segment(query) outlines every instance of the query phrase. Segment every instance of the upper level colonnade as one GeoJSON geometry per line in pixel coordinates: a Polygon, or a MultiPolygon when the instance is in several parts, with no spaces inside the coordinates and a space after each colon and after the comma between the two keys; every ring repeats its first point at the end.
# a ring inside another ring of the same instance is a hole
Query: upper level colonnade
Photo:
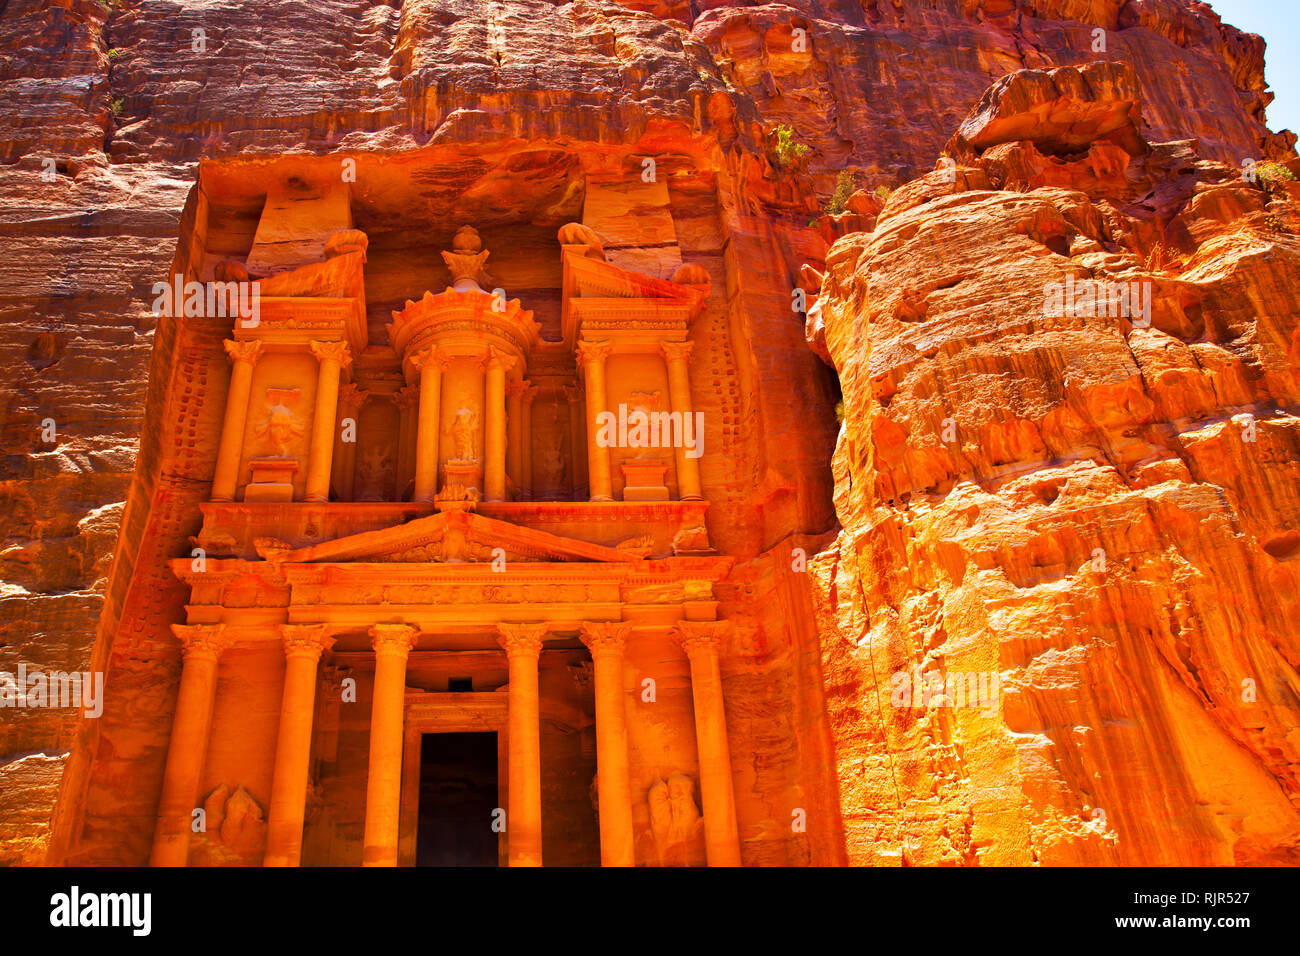
{"type": "MultiPolygon", "coordinates": [[[[256,321],[236,316],[224,346],[231,368],[211,493],[212,502],[539,501],[703,501],[698,459],[703,450],[702,416],[695,411],[690,378],[690,322],[702,310],[709,280],[702,267],[686,265],[669,281],[629,272],[607,261],[598,236],[588,227],[573,222],[558,231],[563,279],[560,340],[543,339],[533,312],[491,284],[484,265],[490,255],[473,226],[463,225],[442,257],[452,282],[442,292],[407,301],[384,328],[387,346],[367,339],[364,270],[368,238],[358,229],[339,230],[325,241],[325,259],[260,279],[256,321]],[[536,407],[545,403],[544,428],[534,429],[536,407]],[[539,386],[530,373],[544,365],[545,383],[539,386]]],[[[244,264],[228,260],[216,266],[218,280],[248,280],[244,264]]]]}

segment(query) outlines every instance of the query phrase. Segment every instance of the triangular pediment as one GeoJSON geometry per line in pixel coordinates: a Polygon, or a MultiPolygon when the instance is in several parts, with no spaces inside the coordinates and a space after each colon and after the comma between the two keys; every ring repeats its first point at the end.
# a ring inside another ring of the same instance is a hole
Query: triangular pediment
{"type": "Polygon", "coordinates": [[[276,555],[277,560],[290,563],[335,562],[372,563],[488,563],[504,554],[507,561],[540,562],[634,562],[642,560],[639,554],[528,528],[465,511],[448,511],[419,518],[393,527],[350,535],[276,555]]]}

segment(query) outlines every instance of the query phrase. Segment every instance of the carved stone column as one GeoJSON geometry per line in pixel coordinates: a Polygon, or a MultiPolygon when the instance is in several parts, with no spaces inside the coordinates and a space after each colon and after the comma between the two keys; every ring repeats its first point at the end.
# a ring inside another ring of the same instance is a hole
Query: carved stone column
{"type": "Polygon", "coordinates": [[[687,654],[690,664],[700,775],[707,859],[709,866],[741,866],[741,860],[732,775],[719,664],[720,647],[729,626],[725,621],[681,622],[676,625],[673,636],[687,654]]]}
{"type": "Polygon", "coordinates": [[[336,414],[341,370],[351,364],[351,356],[346,342],[340,341],[323,342],[312,341],[309,348],[319,361],[318,379],[304,498],[312,503],[328,501],[332,457],[335,441],[336,414]]]}
{"type": "Polygon", "coordinates": [[[522,432],[521,397],[526,385],[521,381],[510,381],[506,387],[507,419],[507,438],[506,469],[509,479],[513,482],[517,498],[523,498],[522,451],[522,432]]]}
{"type": "Polygon", "coordinates": [[[233,501],[236,487],[244,433],[246,425],[254,365],[262,353],[262,342],[258,340],[237,341],[225,339],[224,348],[233,363],[211,493],[212,501],[233,501]]]}
{"type": "Polygon", "coordinates": [[[571,492],[573,500],[579,500],[587,495],[587,487],[583,480],[585,473],[585,441],[583,433],[582,395],[581,390],[576,387],[565,387],[564,392],[569,408],[570,442],[570,462],[571,492]]]}
{"type": "Polygon", "coordinates": [[[601,859],[603,866],[631,866],[635,864],[634,839],[623,672],[623,658],[626,641],[631,631],[631,624],[615,622],[611,623],[582,623],[581,639],[592,653],[594,669],[597,752],[597,778],[601,859]]]}
{"type": "Polygon", "coordinates": [[[400,789],[402,765],[405,676],[408,656],[417,639],[417,628],[403,624],[376,624],[369,629],[375,654],[375,666],[364,831],[363,866],[397,866],[400,811],[400,789]]]}
{"type": "MultiPolygon", "coordinates": [[[[683,437],[689,429],[697,449],[701,447],[702,437],[695,429],[688,368],[688,362],[693,346],[692,342],[664,342],[660,344],[667,365],[671,411],[681,415],[683,437]]],[[[679,495],[682,500],[697,500],[703,498],[697,458],[688,456],[684,447],[678,445],[675,449],[679,495]]]]}
{"type": "Polygon", "coordinates": [[[321,654],[335,643],[324,624],[281,625],[286,662],[274,771],[267,826],[267,841],[263,866],[296,866],[300,864],[303,827],[308,784],[318,664],[321,654]]]}
{"type": "Polygon", "coordinates": [[[601,413],[608,411],[605,373],[606,369],[606,360],[612,351],[612,345],[608,341],[594,342],[583,341],[578,344],[578,354],[585,376],[587,444],[591,501],[613,501],[610,454],[608,448],[600,446],[598,439],[599,426],[598,417],[601,413]]]}
{"type": "Polygon", "coordinates": [[[419,389],[415,386],[405,386],[394,393],[394,401],[399,413],[399,432],[396,469],[397,477],[396,500],[401,501],[406,488],[413,481],[415,472],[416,422],[419,398],[419,389]]]}
{"type": "MultiPolygon", "coordinates": [[[[339,499],[343,501],[352,501],[354,495],[357,441],[341,441],[340,448],[337,488],[339,499]]],[[[339,404],[344,420],[351,418],[355,424],[353,439],[359,438],[359,421],[361,409],[370,397],[369,393],[359,388],[354,384],[341,385],[339,404]]]]}
{"type": "Polygon", "coordinates": [[[506,373],[515,363],[515,358],[502,350],[490,346],[483,362],[485,379],[484,501],[503,501],[506,497],[506,422],[505,387],[506,373]]]}
{"type": "Polygon", "coordinates": [[[435,498],[439,455],[441,379],[449,360],[447,356],[435,349],[431,348],[422,351],[412,358],[412,364],[420,373],[420,389],[417,428],[415,477],[413,500],[431,502],[435,498]]]}
{"type": "Polygon", "coordinates": [[[498,642],[506,652],[509,666],[508,767],[509,788],[507,822],[510,866],[540,866],[542,861],[541,776],[538,664],[544,637],[550,628],[545,624],[503,624],[498,624],[498,642]]]}
{"type": "Polygon", "coordinates": [[[524,497],[530,501],[533,497],[532,440],[531,432],[533,404],[539,389],[525,381],[521,395],[521,468],[523,475],[523,481],[524,497]]]}
{"type": "Polygon", "coordinates": [[[154,866],[185,866],[187,861],[192,817],[198,798],[198,788],[208,745],[216,688],[219,658],[225,646],[224,625],[174,625],[171,630],[183,645],[183,662],[179,689],[168,748],[150,863],[154,866]]]}

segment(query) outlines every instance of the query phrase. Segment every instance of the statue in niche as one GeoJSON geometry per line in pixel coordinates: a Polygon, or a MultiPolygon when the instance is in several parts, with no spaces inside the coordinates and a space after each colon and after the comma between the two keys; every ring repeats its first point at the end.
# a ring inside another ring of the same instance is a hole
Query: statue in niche
{"type": "Polygon", "coordinates": [[[388,486],[387,479],[391,457],[387,450],[380,446],[373,446],[364,452],[357,467],[357,496],[360,501],[383,501],[385,492],[388,486]]]}
{"type": "Polygon", "coordinates": [[[305,434],[305,427],[294,414],[290,406],[296,404],[300,394],[299,388],[267,388],[267,409],[265,418],[255,429],[255,437],[269,443],[279,458],[287,457],[291,445],[305,434]]]}
{"type": "Polygon", "coordinates": [[[544,486],[549,493],[556,493],[560,487],[564,471],[563,461],[559,449],[552,445],[545,450],[542,461],[543,479],[544,486]]]}
{"type": "Polygon", "coordinates": [[[456,412],[450,427],[453,449],[453,457],[460,460],[471,461],[476,461],[475,448],[475,441],[477,436],[478,416],[475,410],[468,407],[462,407],[456,412]]]}
{"type": "Polygon", "coordinates": [[[241,785],[232,794],[224,783],[216,788],[203,803],[205,831],[210,842],[219,844],[238,854],[254,853],[263,843],[265,826],[261,807],[241,785]]]}
{"type": "Polygon", "coordinates": [[[694,780],[685,774],[676,773],[669,776],[668,780],[658,779],[649,789],[647,796],[651,829],[659,866],[689,866],[697,858],[699,838],[702,832],[703,822],[694,798],[694,780]]]}

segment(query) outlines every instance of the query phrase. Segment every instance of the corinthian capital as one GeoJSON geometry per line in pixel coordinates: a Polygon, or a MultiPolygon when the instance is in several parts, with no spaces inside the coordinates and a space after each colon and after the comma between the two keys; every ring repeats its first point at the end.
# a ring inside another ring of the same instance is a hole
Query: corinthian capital
{"type": "Polygon", "coordinates": [[[542,648],[545,635],[550,631],[550,625],[543,623],[501,623],[497,625],[499,635],[497,642],[506,652],[508,658],[525,657],[536,659],[542,648]]]}
{"type": "Polygon", "coordinates": [[[184,660],[204,659],[216,662],[227,645],[223,624],[190,625],[172,624],[171,628],[174,634],[182,643],[184,660]]]}
{"type": "Polygon", "coordinates": [[[339,392],[339,403],[351,410],[358,410],[370,399],[370,393],[351,383],[341,385],[339,392]]]}
{"type": "Polygon", "coordinates": [[[372,640],[372,647],[377,655],[386,654],[406,657],[414,646],[418,637],[418,631],[414,626],[398,623],[372,625],[368,630],[372,640]]]}
{"type": "Polygon", "coordinates": [[[688,361],[692,352],[694,343],[690,340],[680,342],[660,342],[660,348],[666,360],[670,362],[677,361],[688,361]]]}
{"type": "Polygon", "coordinates": [[[287,624],[280,627],[286,658],[306,658],[314,661],[319,660],[321,653],[334,645],[335,639],[329,635],[327,624],[287,624]]]}
{"type": "Polygon", "coordinates": [[[580,362],[585,365],[593,363],[603,363],[613,351],[613,345],[609,340],[593,341],[582,340],[577,344],[577,354],[580,362]]]}
{"type": "Polygon", "coordinates": [[[312,340],[309,344],[310,349],[319,361],[323,362],[332,360],[338,363],[340,368],[346,368],[352,363],[352,357],[348,345],[345,341],[322,341],[312,340]]]}
{"type": "Polygon", "coordinates": [[[502,349],[490,345],[481,360],[480,367],[485,372],[492,369],[500,369],[508,372],[516,363],[516,357],[502,349]]]}
{"type": "Polygon", "coordinates": [[[690,659],[694,659],[697,654],[716,654],[721,651],[731,630],[731,623],[723,620],[715,621],[683,621],[676,623],[672,632],[672,639],[680,645],[690,659]]]}
{"type": "Polygon", "coordinates": [[[419,397],[419,391],[418,386],[412,385],[408,385],[396,390],[393,394],[393,401],[396,406],[401,409],[413,408],[417,406],[419,397]]]}
{"type": "Polygon", "coordinates": [[[623,622],[585,622],[580,625],[580,639],[589,649],[594,657],[601,654],[622,654],[631,631],[631,624],[623,622]]]}
{"type": "Polygon", "coordinates": [[[259,339],[252,339],[248,340],[224,340],[224,349],[233,362],[244,362],[253,366],[261,356],[263,349],[263,342],[259,339]]]}
{"type": "Polygon", "coordinates": [[[426,367],[439,372],[445,372],[450,365],[450,357],[444,352],[434,347],[428,347],[414,354],[410,358],[411,365],[418,372],[422,372],[426,367]]]}

